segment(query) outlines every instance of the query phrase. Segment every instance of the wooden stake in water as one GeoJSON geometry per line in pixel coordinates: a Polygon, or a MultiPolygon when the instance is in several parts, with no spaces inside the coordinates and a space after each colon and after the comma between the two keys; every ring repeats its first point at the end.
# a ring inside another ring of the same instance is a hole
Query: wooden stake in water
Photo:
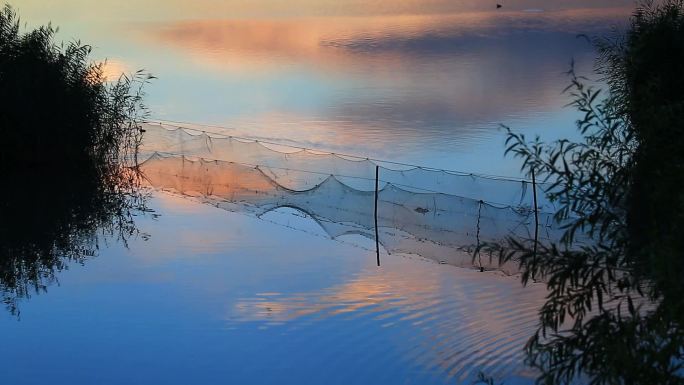
{"type": "Polygon", "coordinates": [[[378,227],[378,196],[379,174],[379,167],[380,166],[376,165],[375,182],[375,197],[374,212],[375,230],[376,252],[377,262],[377,266],[380,266],[379,240],[378,227]]]}
{"type": "Polygon", "coordinates": [[[480,250],[480,233],[481,227],[480,229],[481,212],[482,206],[484,202],[481,199],[478,203],[478,214],[476,228],[476,241],[477,243],[476,250],[478,261],[480,272],[484,272],[484,267],[482,264],[480,250]]]}
{"type": "Polygon", "coordinates": [[[536,258],[537,253],[538,235],[539,222],[538,215],[537,193],[536,190],[536,182],[534,168],[531,171],[532,176],[533,198],[534,204],[535,222],[535,226],[534,249],[534,257],[536,258]]]}

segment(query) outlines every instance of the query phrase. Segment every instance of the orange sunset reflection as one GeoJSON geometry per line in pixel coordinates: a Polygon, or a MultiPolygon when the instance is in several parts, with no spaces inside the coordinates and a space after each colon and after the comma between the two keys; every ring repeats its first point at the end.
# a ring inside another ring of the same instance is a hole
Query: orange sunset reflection
{"type": "Polygon", "coordinates": [[[102,74],[106,81],[113,82],[117,81],[122,75],[131,73],[132,71],[129,65],[124,62],[120,60],[112,59],[108,59],[102,63],[102,74]]]}
{"type": "Polygon", "coordinates": [[[543,287],[535,286],[523,289],[515,278],[502,279],[499,275],[449,267],[390,256],[380,269],[373,267],[366,268],[350,281],[315,291],[282,295],[278,293],[260,293],[251,298],[242,298],[228,310],[227,318],[233,322],[261,321],[272,327],[306,319],[313,321],[336,317],[348,320],[367,317],[382,323],[382,327],[390,328],[400,324],[409,324],[415,334],[406,335],[406,339],[395,343],[409,345],[407,358],[437,368],[452,377],[467,378],[469,368],[499,368],[522,358],[522,345],[531,334],[536,322],[535,309],[543,302],[544,294],[543,287]],[[459,352],[453,352],[452,346],[459,346],[459,352]]]}
{"type": "Polygon", "coordinates": [[[319,69],[335,70],[348,68],[355,63],[362,62],[371,67],[413,67],[410,62],[415,56],[415,52],[406,52],[406,46],[395,45],[426,36],[451,39],[458,43],[458,37],[467,39],[504,36],[516,29],[529,31],[562,32],[573,34],[587,32],[587,28],[613,20],[628,13],[631,8],[578,9],[552,12],[503,12],[494,14],[487,12],[438,15],[409,14],[405,15],[357,17],[331,17],[272,19],[214,19],[182,20],[159,24],[155,23],[145,28],[140,36],[153,42],[179,48],[199,63],[213,69],[234,71],[239,70],[247,72],[272,69],[283,64],[269,60],[263,60],[264,56],[275,57],[285,62],[292,61],[309,64],[319,69]],[[374,54],[373,60],[358,54],[370,52],[374,54]]]}
{"type": "Polygon", "coordinates": [[[181,157],[153,157],[142,164],[141,168],[144,178],[150,186],[163,190],[176,192],[188,196],[201,196],[206,197],[217,196],[225,199],[237,201],[258,195],[262,195],[275,190],[275,185],[259,171],[256,169],[224,162],[220,168],[207,168],[204,162],[197,161],[193,162],[187,161],[181,157]]]}
{"type": "MultiPolygon", "coordinates": [[[[405,144],[424,133],[424,127],[458,131],[472,122],[486,122],[537,112],[559,110],[566,102],[561,95],[565,79],[563,74],[575,52],[577,63],[591,63],[593,55],[586,42],[576,38],[577,33],[589,33],[596,28],[604,28],[620,15],[630,12],[628,8],[602,8],[540,12],[477,12],[440,15],[415,14],[354,17],[347,16],[331,17],[184,20],[150,24],[139,30],[138,35],[146,44],[167,47],[202,70],[210,70],[218,77],[246,83],[229,97],[249,97],[250,105],[261,107],[247,116],[230,116],[230,124],[256,135],[274,135],[280,128],[286,137],[294,132],[306,132],[307,137],[292,139],[324,143],[352,144],[376,134],[384,140],[406,134],[405,144]],[[336,91],[325,99],[308,100],[307,86],[314,92],[336,91]],[[312,140],[320,133],[334,133],[334,140],[312,140]],[[288,108],[290,100],[308,102],[300,116],[301,104],[288,108]],[[303,79],[294,86],[278,84],[290,78],[303,79]],[[295,130],[285,125],[296,123],[299,128],[295,130]],[[316,116],[309,115],[312,108],[316,108],[316,116]],[[255,132],[268,126],[266,132],[255,132]]],[[[365,143],[383,143],[366,139],[365,143]]]]}

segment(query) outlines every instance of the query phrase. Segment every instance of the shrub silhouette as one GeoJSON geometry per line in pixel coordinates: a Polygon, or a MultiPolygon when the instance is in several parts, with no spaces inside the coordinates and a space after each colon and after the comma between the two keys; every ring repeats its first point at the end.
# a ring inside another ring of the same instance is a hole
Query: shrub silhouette
{"type": "Polygon", "coordinates": [[[684,216],[684,73],[684,0],[667,0],[656,4],[645,2],[634,14],[627,34],[617,38],[597,41],[600,51],[599,70],[606,76],[610,92],[604,97],[571,70],[572,82],[568,88],[573,98],[572,104],[584,115],[577,123],[585,141],[575,142],[564,140],[548,144],[509,131],[507,151],[523,159],[523,169],[552,183],[546,192],[560,207],[555,218],[571,222],[560,245],[549,245],[530,240],[511,239],[501,251],[502,260],[519,260],[523,283],[542,278],[550,291],[540,313],[540,328],[527,344],[528,362],[542,371],[538,383],[555,384],[568,383],[586,375],[592,384],[684,384],[684,240],[682,236],[684,216]],[[580,246],[573,242],[579,233],[590,235],[594,243],[580,246]]]}
{"type": "Polygon", "coordinates": [[[90,47],[76,42],[61,46],[55,43],[55,29],[49,25],[21,34],[19,19],[11,7],[6,6],[0,12],[0,134],[2,149],[0,153],[0,171],[4,181],[0,194],[0,289],[5,303],[12,312],[17,311],[17,300],[29,296],[32,291],[41,291],[55,279],[54,273],[64,268],[69,260],[81,261],[96,254],[98,238],[102,231],[124,239],[136,233],[133,221],[133,210],[144,208],[144,196],[138,188],[136,152],[142,134],[138,123],[146,113],[142,88],[152,77],[141,72],[108,83],[103,74],[103,64],[89,62],[90,47]]]}

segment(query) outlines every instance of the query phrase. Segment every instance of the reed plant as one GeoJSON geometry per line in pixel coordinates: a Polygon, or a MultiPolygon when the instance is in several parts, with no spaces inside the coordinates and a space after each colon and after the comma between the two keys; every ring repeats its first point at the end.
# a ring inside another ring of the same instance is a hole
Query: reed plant
{"type": "Polygon", "coordinates": [[[113,235],[124,241],[137,233],[133,220],[136,212],[145,211],[145,195],[140,188],[137,167],[137,151],[142,135],[140,123],[147,113],[144,103],[144,87],[153,77],[141,71],[112,80],[104,76],[105,63],[92,62],[89,58],[91,47],[75,41],[66,44],[56,43],[57,30],[50,25],[23,32],[19,17],[9,5],[0,10],[0,155],[0,174],[3,186],[0,190],[0,292],[7,307],[13,312],[18,312],[18,301],[44,289],[57,278],[55,274],[73,262],[81,262],[96,255],[102,235],[113,235]]]}

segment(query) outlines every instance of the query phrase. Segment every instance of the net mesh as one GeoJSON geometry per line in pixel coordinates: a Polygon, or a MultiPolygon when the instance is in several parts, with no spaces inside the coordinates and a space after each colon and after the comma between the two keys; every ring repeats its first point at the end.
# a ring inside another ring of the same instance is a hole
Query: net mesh
{"type": "MultiPolygon", "coordinates": [[[[532,207],[531,183],[527,181],[476,175],[421,167],[340,154],[319,152],[307,149],[290,147],[256,140],[250,140],[185,128],[146,123],[144,140],[141,149],[141,158],[146,159],[156,153],[174,155],[183,155],[188,158],[220,160],[257,166],[274,181],[284,187],[294,190],[303,190],[319,185],[330,175],[348,186],[361,191],[375,191],[375,166],[379,166],[380,187],[390,184],[408,191],[442,193],[482,201],[497,206],[532,207]]],[[[538,198],[538,210],[545,212],[554,212],[554,206],[541,194],[538,198]]]]}
{"type": "MultiPolygon", "coordinates": [[[[258,217],[281,208],[294,209],[315,220],[331,238],[337,239],[346,235],[359,235],[375,240],[375,174],[377,165],[379,170],[378,211],[378,240],[388,253],[412,254],[455,265],[502,269],[508,273],[516,273],[515,265],[499,266],[498,260],[484,256],[473,258],[473,251],[483,242],[501,242],[510,236],[529,238],[534,236],[535,222],[531,186],[528,181],[492,178],[396,164],[391,168],[379,161],[335,154],[283,147],[277,148],[270,144],[180,128],[170,128],[159,125],[147,125],[140,156],[144,159],[140,167],[152,187],[182,194],[230,211],[246,213],[258,217]]],[[[541,241],[557,241],[563,233],[550,214],[551,204],[540,195],[539,236],[541,241]]]]}

